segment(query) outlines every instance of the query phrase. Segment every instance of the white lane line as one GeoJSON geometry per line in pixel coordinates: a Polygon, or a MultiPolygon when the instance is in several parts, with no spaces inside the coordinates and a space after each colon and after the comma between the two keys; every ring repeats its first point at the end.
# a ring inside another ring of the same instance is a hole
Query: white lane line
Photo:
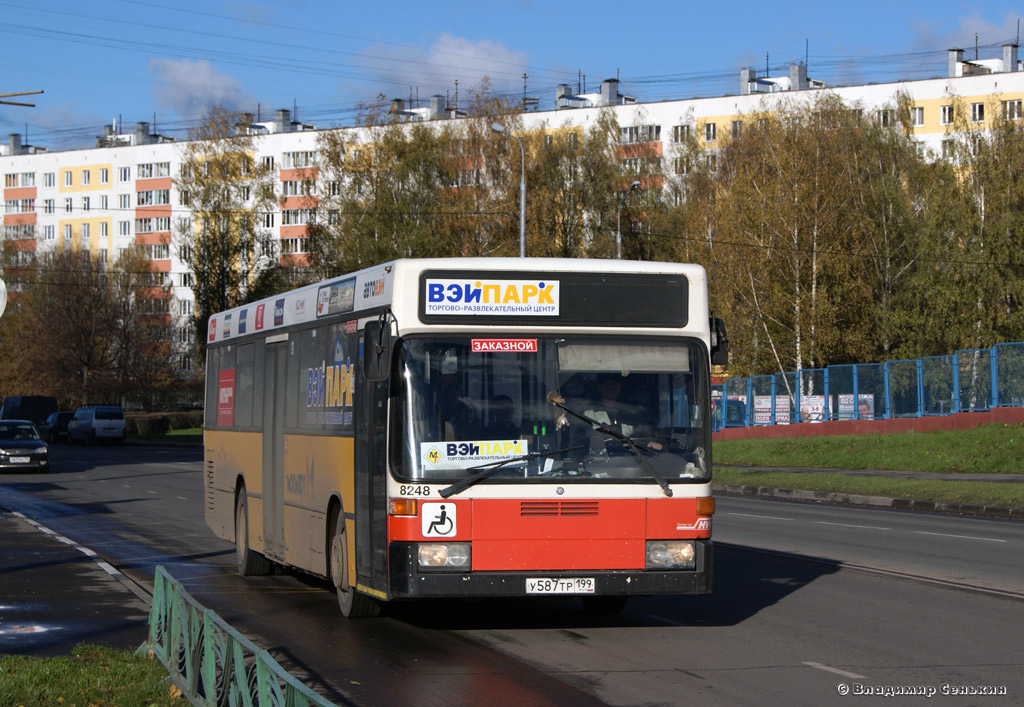
{"type": "Polygon", "coordinates": [[[818,521],[815,523],[824,525],[853,528],[871,529],[887,531],[891,530],[891,528],[875,526],[871,526],[851,524],[839,523],[822,521],[818,521]]]}
{"type": "Polygon", "coordinates": [[[852,679],[867,679],[867,676],[860,675],[815,662],[805,662],[803,664],[817,669],[833,673],[852,679]]]}
{"type": "Polygon", "coordinates": [[[911,531],[916,534],[920,534],[954,538],[995,542],[1004,543],[1009,542],[1006,540],[989,538],[974,536],[967,536],[950,534],[921,531],[911,531]]]}
{"type": "Polygon", "coordinates": [[[732,512],[728,512],[725,514],[730,515],[757,518],[790,521],[797,520],[794,518],[781,517],[753,514],[732,512]]]}
{"type": "Polygon", "coordinates": [[[175,497],[179,500],[183,500],[185,501],[189,500],[188,498],[180,496],[175,497]]]}

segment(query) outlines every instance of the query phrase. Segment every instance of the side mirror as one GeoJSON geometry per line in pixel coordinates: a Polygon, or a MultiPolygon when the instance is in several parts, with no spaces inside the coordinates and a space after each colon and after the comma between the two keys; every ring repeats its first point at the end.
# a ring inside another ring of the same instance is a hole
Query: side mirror
{"type": "Polygon", "coordinates": [[[384,321],[378,320],[367,322],[364,327],[363,338],[363,369],[364,379],[368,381],[380,381],[387,380],[390,372],[391,350],[391,338],[389,328],[389,323],[386,318],[384,321]]]}
{"type": "Polygon", "coordinates": [[[724,323],[721,319],[712,316],[710,324],[710,356],[712,365],[728,365],[728,340],[724,323]]]}

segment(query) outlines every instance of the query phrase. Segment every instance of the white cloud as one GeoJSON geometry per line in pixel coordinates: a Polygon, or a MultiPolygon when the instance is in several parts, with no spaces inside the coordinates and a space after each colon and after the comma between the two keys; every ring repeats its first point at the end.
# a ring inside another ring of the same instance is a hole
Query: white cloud
{"type": "Polygon", "coordinates": [[[150,63],[150,71],[157,76],[153,88],[154,97],[159,104],[183,114],[202,114],[215,104],[230,110],[251,108],[256,101],[246,93],[241,83],[233,76],[218,71],[207,61],[153,59],[150,63]]]}
{"type": "Polygon", "coordinates": [[[368,81],[381,83],[375,89],[391,94],[396,86],[417,88],[421,97],[454,90],[454,81],[458,80],[460,89],[477,86],[484,77],[488,77],[493,89],[499,91],[511,91],[522,87],[521,74],[526,71],[527,53],[510,50],[501,43],[488,40],[473,41],[466,38],[443,34],[426,47],[405,47],[390,45],[375,45],[365,50],[359,63],[369,71],[368,81]]]}

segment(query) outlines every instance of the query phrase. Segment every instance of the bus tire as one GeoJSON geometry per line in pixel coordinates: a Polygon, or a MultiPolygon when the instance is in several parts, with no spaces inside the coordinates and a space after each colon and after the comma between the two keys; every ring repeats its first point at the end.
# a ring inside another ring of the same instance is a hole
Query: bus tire
{"type": "Polygon", "coordinates": [[[236,498],[235,521],[236,564],[239,574],[243,576],[253,576],[270,574],[271,564],[266,557],[250,548],[248,542],[248,524],[247,501],[245,488],[241,487],[236,498]]]}
{"type": "Polygon", "coordinates": [[[603,615],[612,615],[619,614],[625,607],[628,600],[628,596],[617,596],[601,595],[599,596],[586,596],[582,597],[582,601],[584,609],[588,614],[603,615]]]}
{"type": "Polygon", "coordinates": [[[350,585],[348,577],[348,547],[344,521],[340,509],[335,509],[331,517],[331,536],[329,562],[331,580],[335,587],[341,612],[347,618],[368,618],[378,616],[380,612],[380,604],[373,598],[361,593],[350,585]]]}

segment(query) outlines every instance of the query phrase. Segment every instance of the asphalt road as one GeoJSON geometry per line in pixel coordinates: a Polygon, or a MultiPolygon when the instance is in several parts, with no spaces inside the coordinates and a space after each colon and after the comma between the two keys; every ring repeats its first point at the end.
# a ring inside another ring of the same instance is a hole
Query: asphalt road
{"type": "Polygon", "coordinates": [[[211,535],[203,521],[201,458],[197,451],[127,448],[58,448],[51,476],[0,476],[0,502],[89,547],[144,584],[151,582],[154,565],[163,564],[194,596],[273,653],[286,666],[336,702],[367,705],[720,704],[893,704],[891,697],[856,694],[874,690],[933,689],[940,704],[1010,705],[1024,703],[1024,653],[1019,628],[1024,625],[1024,523],[722,497],[715,519],[716,555],[715,592],[710,596],[635,598],[620,617],[595,619],[572,600],[445,602],[392,605],[379,620],[347,621],[338,614],[335,599],[323,584],[291,572],[246,580],[233,574],[233,547],[211,535]],[[942,695],[950,689],[1005,688],[1005,696],[942,695]]]}

